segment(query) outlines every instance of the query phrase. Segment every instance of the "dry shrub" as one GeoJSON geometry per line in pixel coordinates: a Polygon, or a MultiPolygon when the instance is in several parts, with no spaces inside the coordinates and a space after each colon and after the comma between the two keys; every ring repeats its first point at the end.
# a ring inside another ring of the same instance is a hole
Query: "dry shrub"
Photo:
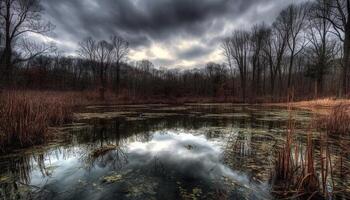
{"type": "Polygon", "coordinates": [[[48,131],[49,126],[55,126],[72,121],[73,117],[73,109],[74,103],[71,96],[58,95],[57,93],[35,92],[20,92],[8,91],[1,95],[0,100],[0,135],[1,133],[0,142],[0,151],[5,152],[14,147],[19,148],[44,143],[49,136],[48,131]]]}

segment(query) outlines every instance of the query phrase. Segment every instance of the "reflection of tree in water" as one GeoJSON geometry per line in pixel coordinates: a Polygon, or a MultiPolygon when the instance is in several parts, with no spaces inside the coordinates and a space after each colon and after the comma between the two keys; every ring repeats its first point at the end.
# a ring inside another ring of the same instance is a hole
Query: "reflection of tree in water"
{"type": "Polygon", "coordinates": [[[4,177],[4,180],[0,180],[0,196],[4,199],[28,199],[32,198],[34,194],[40,193],[43,191],[39,187],[31,185],[30,186],[31,178],[30,174],[34,169],[36,165],[38,169],[41,173],[43,177],[50,175],[49,169],[46,169],[44,160],[45,156],[41,153],[37,155],[23,155],[14,157],[10,157],[6,159],[5,163],[1,163],[1,172],[0,177],[4,177]]]}
{"type": "Polygon", "coordinates": [[[272,149],[274,144],[276,143],[276,139],[263,134],[264,133],[255,133],[253,129],[248,129],[244,131],[236,131],[231,134],[228,139],[227,144],[224,151],[224,161],[233,169],[244,172],[254,180],[256,179],[263,180],[268,180],[270,172],[271,166],[273,163],[273,153],[272,149]]]}
{"type": "Polygon", "coordinates": [[[106,153],[99,155],[95,157],[90,155],[90,156],[87,157],[86,162],[88,165],[88,167],[89,169],[95,166],[98,166],[104,168],[108,166],[112,168],[113,169],[120,169],[124,166],[123,165],[128,163],[128,157],[124,150],[120,147],[114,147],[116,148],[109,151],[106,151],[106,153]]]}
{"type": "MultiPolygon", "coordinates": [[[[0,184],[2,196],[13,197],[18,194],[19,188],[25,186],[34,190],[38,190],[38,188],[29,186],[31,180],[30,173],[34,170],[34,166],[38,167],[38,171],[42,174],[43,178],[51,175],[53,170],[45,167],[45,159],[48,163],[52,158],[66,160],[73,157],[80,157],[82,162],[88,163],[90,169],[95,166],[104,167],[121,168],[128,160],[125,150],[126,144],[133,142],[147,142],[152,140],[152,133],[155,131],[180,128],[186,130],[205,130],[206,127],[230,127],[234,129],[237,127],[245,128],[250,127],[255,118],[243,119],[232,119],[226,118],[214,119],[186,116],[164,117],[134,121],[128,121],[122,118],[110,120],[102,119],[95,119],[88,121],[89,127],[72,130],[69,139],[68,144],[57,147],[50,148],[45,154],[41,153],[35,153],[32,155],[19,155],[12,159],[7,159],[5,164],[0,163],[2,173],[13,178],[11,180],[0,184]],[[102,151],[102,154],[91,159],[90,154],[95,150],[107,146],[115,146],[109,151],[102,151]]],[[[240,158],[236,164],[243,166],[249,161],[243,161],[245,157],[260,159],[251,154],[259,150],[260,146],[250,146],[254,141],[252,134],[241,133],[235,137],[234,146],[229,147],[235,151],[235,158],[240,158]]],[[[222,131],[211,131],[214,129],[208,129],[209,131],[200,132],[208,138],[214,138],[221,137],[222,131]]],[[[273,128],[275,124],[268,124],[268,122],[261,121],[259,122],[254,122],[257,126],[273,128]]],[[[165,171],[160,162],[155,161],[155,170],[159,172],[165,171]]]]}
{"type": "MultiPolygon", "coordinates": [[[[94,126],[84,129],[75,132],[77,143],[81,145],[80,148],[84,148],[82,158],[88,165],[90,167],[98,166],[103,167],[109,166],[115,168],[121,168],[127,161],[127,156],[125,150],[125,144],[137,141],[140,142],[149,142],[152,138],[152,132],[156,131],[176,128],[180,127],[185,130],[192,130],[201,129],[206,137],[211,138],[221,137],[223,133],[221,130],[208,129],[203,129],[203,127],[233,126],[246,127],[250,122],[246,120],[233,121],[228,119],[216,120],[186,117],[185,116],[168,118],[143,120],[139,121],[127,121],[121,118],[112,120],[100,119],[96,119],[89,122],[94,126]],[[92,157],[90,154],[100,150],[101,154],[92,157]]],[[[249,135],[242,133],[236,143],[235,148],[241,152],[242,162],[244,161],[243,157],[250,154],[250,139],[249,135]]]]}
{"type": "Polygon", "coordinates": [[[252,152],[251,145],[251,140],[252,136],[251,132],[247,131],[249,132],[237,131],[239,132],[233,131],[229,137],[228,140],[226,147],[226,153],[230,153],[231,155],[230,154],[231,158],[233,153],[235,161],[239,166],[243,165],[246,159],[245,158],[246,156],[250,156],[252,152]]]}
{"type": "Polygon", "coordinates": [[[244,134],[241,130],[240,132],[239,130],[237,139],[234,145],[235,152],[240,156],[237,157],[242,158],[243,158],[247,156],[251,155],[251,151],[252,151],[251,147],[251,143],[252,135],[250,131],[249,131],[245,133],[244,134]]]}

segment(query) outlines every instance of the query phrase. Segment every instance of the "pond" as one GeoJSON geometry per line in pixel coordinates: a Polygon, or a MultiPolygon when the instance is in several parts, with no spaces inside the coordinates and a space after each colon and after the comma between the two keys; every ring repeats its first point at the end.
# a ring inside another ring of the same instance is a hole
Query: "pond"
{"type": "MultiPolygon", "coordinates": [[[[201,104],[189,104],[184,106],[173,107],[165,105],[118,106],[110,105],[90,106],[76,114],[77,122],[55,130],[58,136],[46,145],[24,150],[0,157],[0,199],[93,199],[242,199],[273,199],[271,183],[276,152],[284,143],[287,123],[290,115],[286,109],[271,107],[227,104],[221,105],[201,104]]],[[[301,142],[305,140],[313,114],[302,110],[293,110],[293,117],[297,123],[295,132],[301,142]]],[[[345,198],[349,194],[349,183],[347,179],[338,181],[343,186],[340,199],[345,198]]],[[[346,165],[350,160],[342,160],[346,165]]],[[[332,156],[336,157],[337,151],[332,156]]]]}

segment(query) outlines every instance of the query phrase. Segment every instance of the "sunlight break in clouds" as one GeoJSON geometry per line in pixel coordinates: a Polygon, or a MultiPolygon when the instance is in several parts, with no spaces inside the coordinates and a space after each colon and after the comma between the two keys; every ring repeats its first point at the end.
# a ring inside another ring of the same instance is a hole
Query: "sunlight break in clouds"
{"type": "Polygon", "coordinates": [[[52,23],[56,25],[55,34],[50,40],[55,41],[59,50],[67,55],[76,55],[77,44],[84,38],[91,36],[99,40],[103,39],[107,40],[112,35],[117,34],[128,40],[131,46],[129,61],[136,61],[144,59],[148,59],[158,67],[175,68],[175,67],[184,68],[202,67],[208,62],[224,62],[220,47],[220,40],[230,34],[239,27],[249,29],[252,25],[264,21],[268,24],[272,22],[279,12],[290,3],[296,3],[304,0],[262,0],[258,1],[252,0],[195,0],[190,2],[186,0],[149,0],[145,1],[135,0],[98,0],[88,0],[84,1],[76,0],[47,0],[42,2],[45,9],[45,15],[52,23]]]}

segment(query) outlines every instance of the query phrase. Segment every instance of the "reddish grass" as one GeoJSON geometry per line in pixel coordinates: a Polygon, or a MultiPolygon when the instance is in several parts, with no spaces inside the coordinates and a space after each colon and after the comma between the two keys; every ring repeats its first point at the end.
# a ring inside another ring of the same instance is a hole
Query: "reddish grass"
{"type": "Polygon", "coordinates": [[[315,196],[323,196],[328,195],[328,191],[326,189],[327,180],[329,173],[329,168],[328,168],[330,160],[322,157],[320,158],[322,178],[321,179],[321,184],[316,172],[314,152],[314,147],[311,133],[309,133],[307,139],[307,143],[304,150],[300,148],[298,143],[293,138],[293,134],[288,134],[286,142],[283,148],[279,152],[275,162],[274,181],[274,193],[281,197],[288,197],[292,196],[294,198],[311,199],[315,196]]]}
{"type": "Polygon", "coordinates": [[[350,106],[345,104],[341,104],[336,106],[331,110],[331,111],[329,115],[320,118],[318,123],[320,127],[326,130],[328,134],[333,135],[343,136],[349,134],[350,134],[350,106]]]}
{"type": "MultiPolygon", "coordinates": [[[[320,99],[305,101],[291,102],[290,105],[292,107],[304,109],[314,111],[312,112],[325,115],[329,115],[332,111],[332,110],[340,105],[350,108],[350,99],[342,99],[330,98],[326,98],[324,99],[320,99]]],[[[269,103],[265,105],[269,105],[280,106],[285,107],[287,103],[269,103]]]]}
{"type": "Polygon", "coordinates": [[[329,115],[319,117],[317,121],[318,128],[322,131],[326,132],[328,137],[335,139],[335,144],[339,146],[340,148],[338,155],[339,157],[335,163],[336,169],[335,173],[345,180],[347,179],[350,173],[350,169],[346,162],[350,156],[350,152],[349,148],[350,144],[350,106],[346,104],[341,104],[336,106],[331,110],[329,115]]]}
{"type": "Polygon", "coordinates": [[[328,150],[327,136],[326,138],[322,133],[320,139],[321,146],[319,162],[316,162],[314,154],[315,151],[313,143],[312,134],[309,130],[307,137],[307,142],[304,148],[300,148],[300,144],[295,139],[294,131],[296,126],[292,113],[292,104],[288,102],[289,116],[287,133],[285,145],[278,151],[276,159],[273,179],[274,193],[281,197],[290,197],[295,198],[310,199],[321,196],[325,197],[329,195],[326,187],[329,174],[331,170],[331,162],[328,150]],[[316,171],[315,163],[319,163],[321,171],[321,181],[320,181],[316,171]]]}
{"type": "Polygon", "coordinates": [[[0,95],[0,151],[5,152],[14,147],[16,148],[20,148],[43,143],[49,136],[49,127],[61,125],[73,121],[73,115],[74,97],[67,94],[62,95],[62,94],[51,92],[23,92],[7,91],[0,95]]]}
{"type": "Polygon", "coordinates": [[[291,125],[292,118],[289,119],[288,128],[288,132],[284,147],[279,150],[275,161],[274,178],[274,189],[276,194],[283,197],[292,196],[294,198],[309,199],[322,197],[328,198],[335,194],[328,190],[327,184],[331,184],[333,189],[335,187],[334,182],[334,176],[338,176],[346,180],[350,170],[346,168],[343,161],[347,159],[350,154],[349,148],[350,130],[350,107],[349,100],[334,101],[332,100],[324,100],[320,101],[292,103],[288,104],[289,107],[298,107],[309,106],[309,109],[313,110],[313,107],[325,107],[327,112],[322,112],[326,115],[318,115],[311,124],[314,128],[318,128],[320,132],[318,137],[313,139],[311,131],[308,133],[306,146],[304,151],[299,149],[292,133],[294,129],[291,125]],[[333,138],[333,144],[340,147],[338,162],[333,163],[331,158],[329,144],[329,137],[333,138]],[[319,140],[319,155],[315,156],[315,152],[313,140],[319,140]]]}

